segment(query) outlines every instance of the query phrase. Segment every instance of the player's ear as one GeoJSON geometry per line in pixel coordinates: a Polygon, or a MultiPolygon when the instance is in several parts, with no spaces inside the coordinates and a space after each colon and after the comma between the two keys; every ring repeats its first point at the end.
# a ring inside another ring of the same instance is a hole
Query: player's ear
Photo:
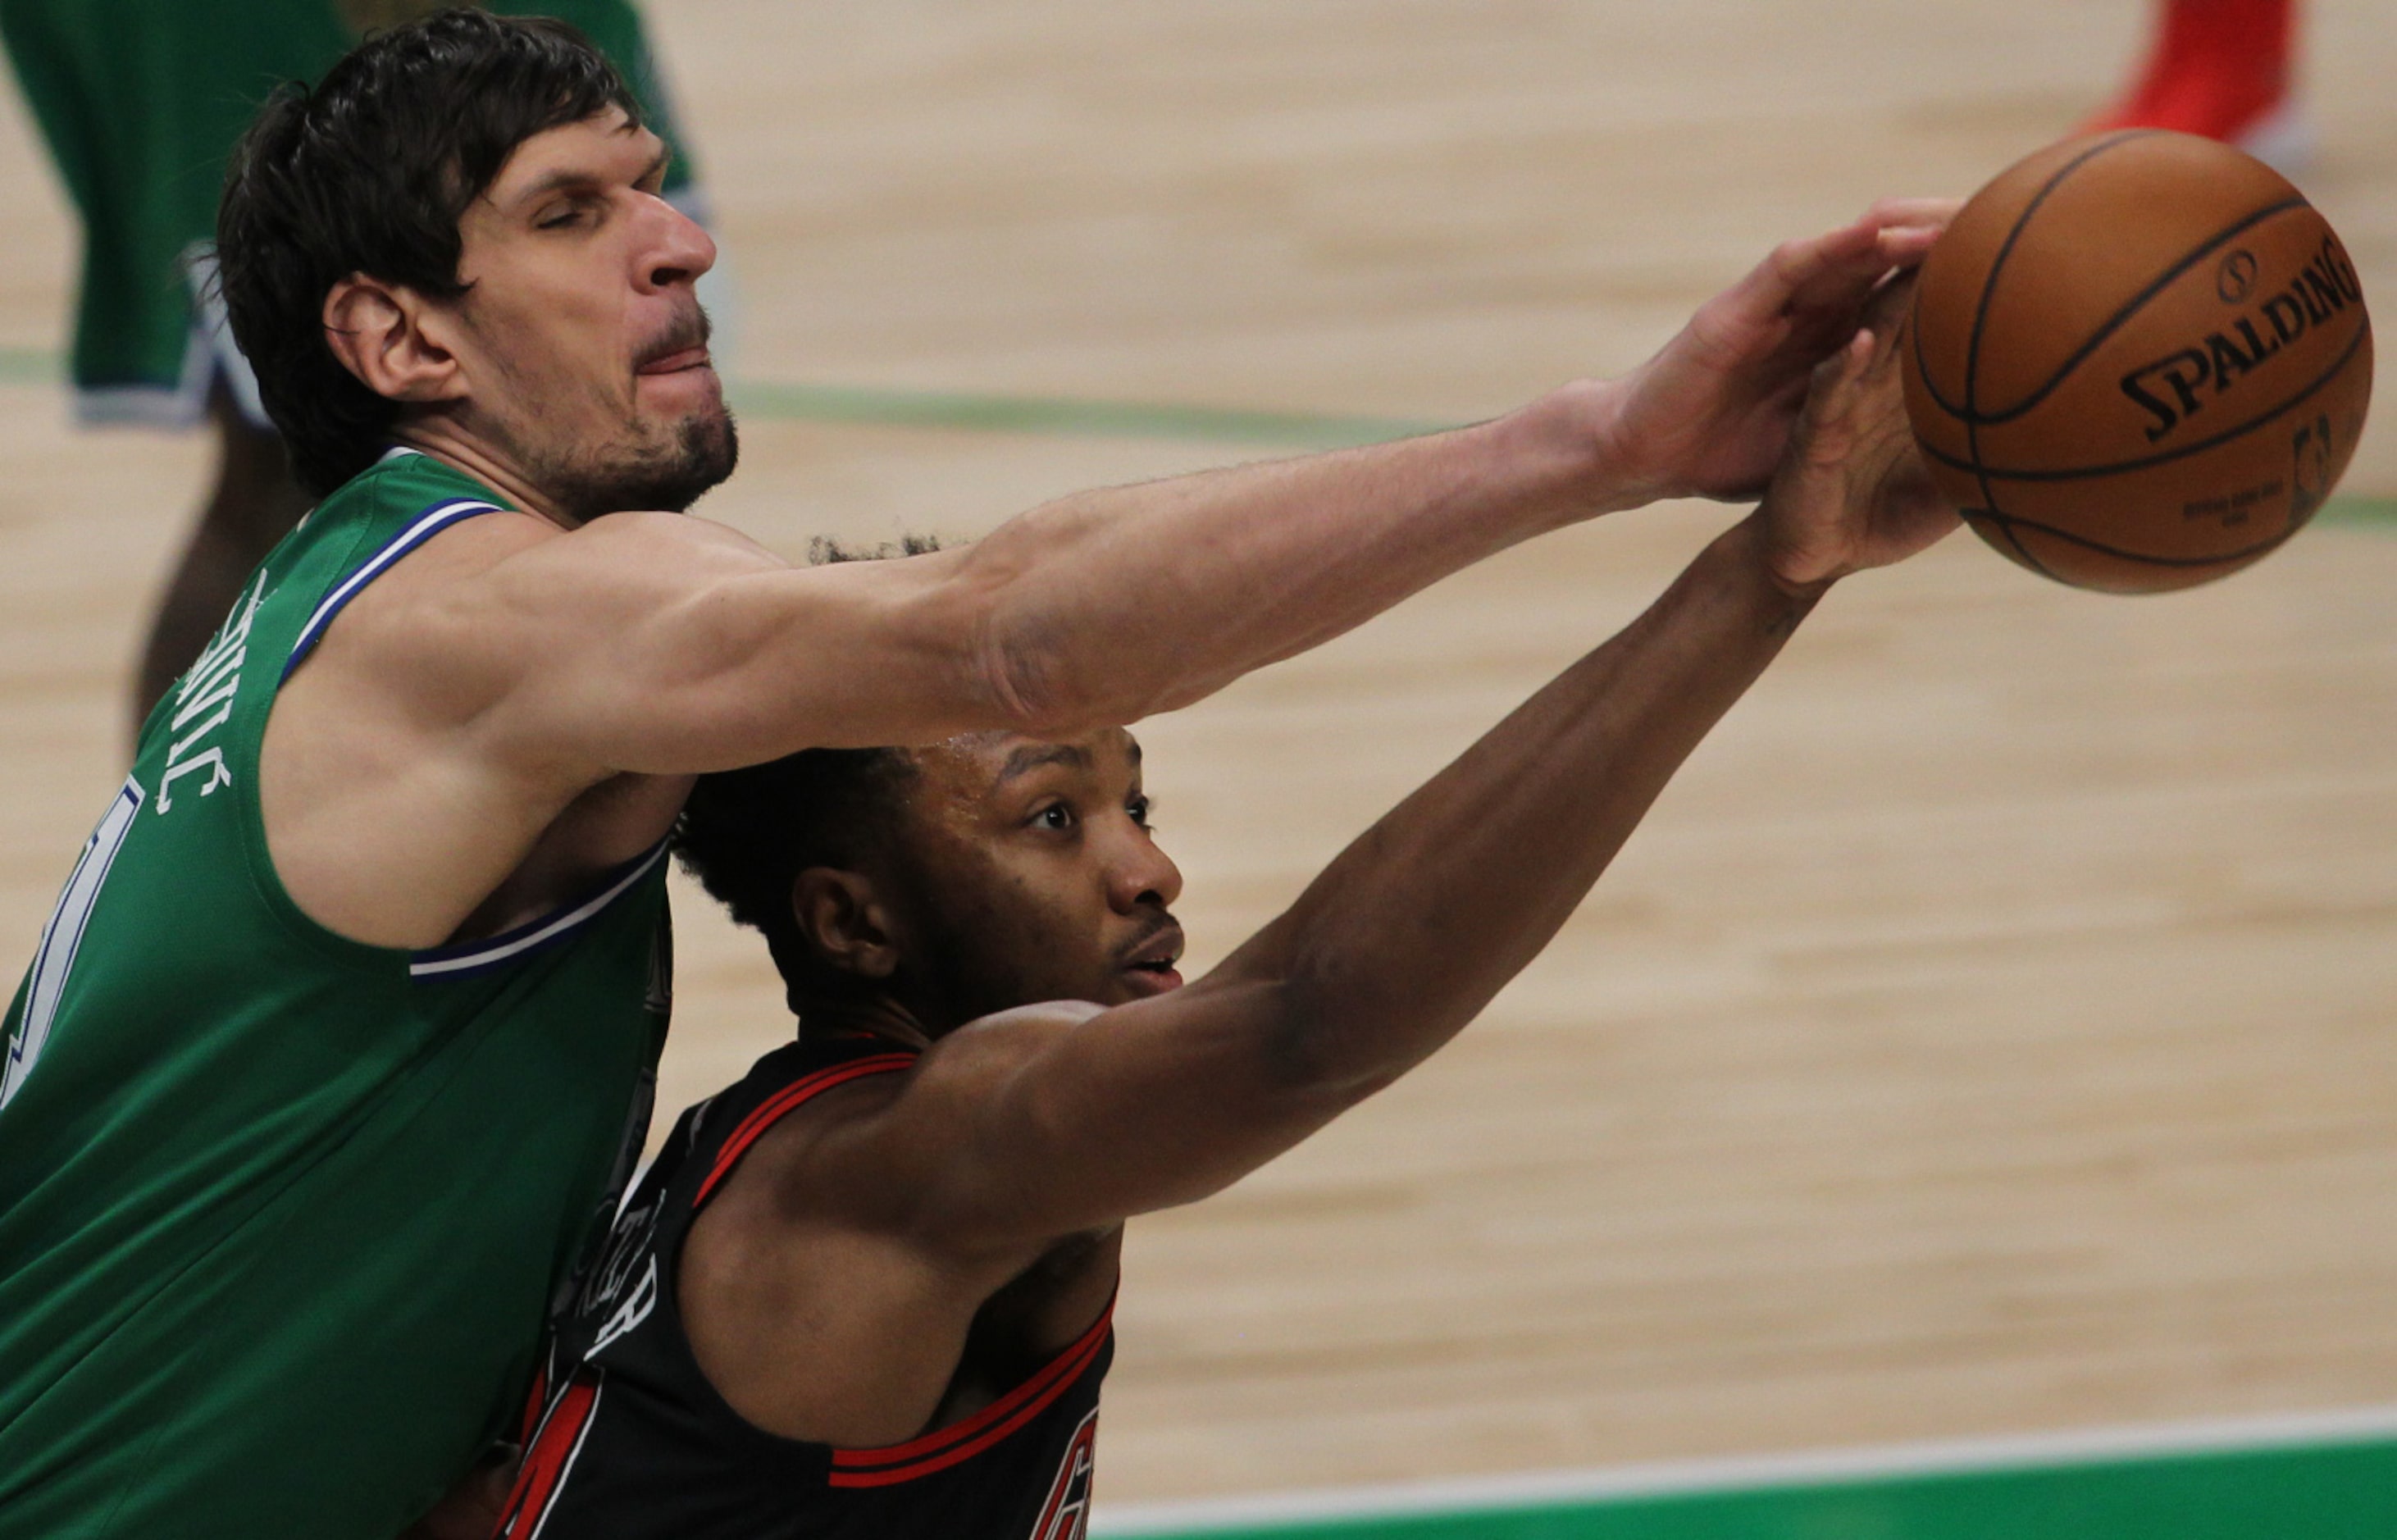
{"type": "Polygon", "coordinates": [[[889,979],[902,960],[891,918],[869,877],[862,873],[827,867],[810,867],[801,872],[794,882],[792,900],[794,916],[803,940],[824,959],[841,971],[872,980],[889,979]]]}
{"type": "Polygon", "coordinates": [[[426,308],[422,297],[408,289],[355,273],[331,287],[321,313],[327,344],[345,368],[377,395],[397,401],[429,403],[457,398],[463,392],[457,357],[425,330],[426,308]]]}

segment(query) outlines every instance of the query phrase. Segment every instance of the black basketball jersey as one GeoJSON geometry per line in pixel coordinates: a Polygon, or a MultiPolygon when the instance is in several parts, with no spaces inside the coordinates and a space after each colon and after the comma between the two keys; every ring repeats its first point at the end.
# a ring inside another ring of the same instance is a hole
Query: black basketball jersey
{"type": "Polygon", "coordinates": [[[558,1323],[527,1415],[525,1459],[494,1540],[1083,1540],[1088,1522],[1100,1385],[1112,1359],[1111,1306],[1081,1337],[1010,1392],[969,1418],[895,1446],[854,1450],[783,1439],[753,1426],[723,1401],[698,1366],[684,1332],[675,1290],[680,1249],[691,1221],[750,1145],[775,1122],[823,1091],[862,1077],[905,1071],[915,1056],[867,1038],[797,1042],[763,1057],[736,1086],[688,1110],[616,1221],[601,1260],[558,1323]]]}

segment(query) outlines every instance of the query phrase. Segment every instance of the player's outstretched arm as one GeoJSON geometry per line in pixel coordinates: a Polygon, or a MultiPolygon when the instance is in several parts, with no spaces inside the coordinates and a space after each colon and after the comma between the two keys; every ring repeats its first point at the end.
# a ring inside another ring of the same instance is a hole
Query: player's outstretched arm
{"type": "Polygon", "coordinates": [[[1572,384],[1495,422],[1417,439],[1075,495],[1023,516],[967,550],[869,566],[796,570],[724,532],[659,516],[619,516],[520,551],[449,598],[460,665],[425,674],[470,692],[473,716],[520,754],[596,770],[670,772],[730,768],[809,746],[930,742],[963,730],[1002,727],[1058,736],[1186,703],[1258,666],[1335,636],[1430,583],[1533,534],[1665,495],[1751,495],[1783,451],[1810,370],[1851,332],[1876,281],[1920,257],[1947,214],[1946,205],[1892,203],[1831,234],[1790,243],[1698,315],[1654,359],[1622,381],[1572,384]]]}
{"type": "Polygon", "coordinates": [[[1037,1007],[967,1026],[933,1046],[904,1084],[857,1093],[888,1101],[833,1127],[812,1149],[794,1205],[850,1205],[863,1224],[907,1234],[926,1249],[985,1260],[998,1276],[1056,1237],[1218,1191],[1406,1071],[1454,1035],[1542,948],[1594,883],[1682,760],[1778,651],[1801,617],[1838,576],[1908,556],[1954,527],[1915,460],[1898,405],[1891,330],[1857,337],[1825,370],[1797,442],[1758,512],[1713,542],[1643,616],[1555,680],[1351,845],[1286,913],[1206,977],[1173,994],[1113,1009],[1037,1007]]]}

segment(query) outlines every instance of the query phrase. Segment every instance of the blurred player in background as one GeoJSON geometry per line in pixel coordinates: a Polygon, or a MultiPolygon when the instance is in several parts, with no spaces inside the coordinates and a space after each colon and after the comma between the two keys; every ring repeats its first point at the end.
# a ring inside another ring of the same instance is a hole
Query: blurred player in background
{"type": "Polygon", "coordinates": [[[1348,848],[1289,910],[1198,982],[1181,986],[1180,875],[1152,837],[1138,744],[1119,728],[1057,741],[991,732],[917,750],[821,750],[700,781],[685,811],[679,849],[709,891],[769,939],[800,1035],[683,1118],[630,1202],[564,1330],[501,1533],[510,1540],[1080,1540],[1087,1528],[1124,1219],[1221,1191],[1435,1052],[1541,950],[1598,878],[1684,757],[1764,669],[1833,581],[1922,550],[1957,525],[1919,462],[1893,386],[1902,287],[1892,288],[1866,349],[1827,366],[1787,460],[1757,512],[1713,542],[1644,615],[1551,683],[1348,848]]]}
{"type": "MultiPolygon", "coordinates": [[[[136,725],[222,622],[245,579],[309,504],[260,400],[256,381],[227,332],[209,249],[228,154],[271,90],[287,80],[313,81],[368,33],[435,10],[443,0],[0,0],[0,35],[84,227],[85,249],[71,360],[79,418],[87,423],[187,428],[207,418],[220,446],[216,473],[141,650],[133,703],[136,725]]],[[[492,11],[556,16],[578,27],[623,69],[649,125],[677,152],[667,172],[667,194],[691,212],[690,172],[639,20],[628,0],[499,0],[492,11]]]]}
{"type": "Polygon", "coordinates": [[[2129,127],[2166,128],[2230,142],[2286,173],[2302,163],[2310,151],[2310,132],[2297,105],[2293,78],[2297,0],[2158,0],[2156,29],[2144,61],[2129,91],[2086,126],[2090,132],[2129,127]]]}

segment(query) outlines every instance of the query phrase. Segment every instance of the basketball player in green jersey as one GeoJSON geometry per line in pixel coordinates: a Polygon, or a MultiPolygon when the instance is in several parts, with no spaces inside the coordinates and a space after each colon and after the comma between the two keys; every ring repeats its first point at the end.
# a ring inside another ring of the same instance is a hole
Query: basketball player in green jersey
{"type": "MultiPolygon", "coordinates": [[[[219,441],[217,474],[156,613],[135,681],[135,722],[199,652],[246,578],[308,504],[260,400],[255,377],[227,333],[208,251],[226,157],[263,99],[282,81],[315,79],[366,33],[440,8],[440,0],[0,0],[0,37],[83,225],[85,243],[72,358],[77,413],[85,422],[183,428],[208,418],[219,441]]],[[[489,10],[556,17],[577,26],[621,67],[651,127],[674,143],[660,77],[630,0],[492,0],[489,10]]],[[[688,161],[677,144],[666,194],[691,208],[688,161]]]]}
{"type": "Polygon", "coordinates": [[[519,1404],[542,1320],[639,1131],[666,1001],[661,850],[694,775],[821,746],[931,743],[976,730],[1065,737],[1199,698],[1245,671],[1314,645],[1480,556],[1559,526],[1666,494],[1752,494],[1780,458],[1815,365],[1847,345],[1876,283],[1928,248],[1945,209],[1894,205],[1825,238],[1788,245],[1628,378],[1570,385],[1489,424],[1393,445],[1065,498],[964,549],[881,563],[797,569],[684,508],[731,470],[735,446],[692,286],[715,259],[709,237],[661,197],[667,158],[608,63],[565,28],[459,9],[382,34],[265,111],[236,158],[218,229],[231,324],[301,475],[324,500],[245,586],[224,628],[145,723],[134,766],[83,853],[8,1013],[0,1090],[0,1537],[389,1540],[474,1464],[519,1404]]]}

